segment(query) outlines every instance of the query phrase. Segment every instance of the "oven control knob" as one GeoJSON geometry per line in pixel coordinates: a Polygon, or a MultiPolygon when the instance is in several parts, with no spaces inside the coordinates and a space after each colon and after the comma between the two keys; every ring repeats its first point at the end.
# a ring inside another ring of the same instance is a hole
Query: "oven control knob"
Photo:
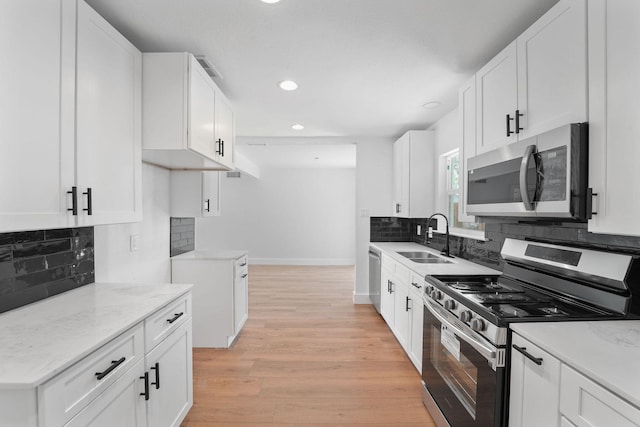
{"type": "Polygon", "coordinates": [[[450,299],[445,301],[444,304],[445,309],[450,310],[451,310],[455,309],[456,305],[456,303],[455,301],[450,299]]]}
{"type": "Polygon", "coordinates": [[[441,291],[436,289],[434,289],[431,293],[431,297],[436,300],[438,300],[442,299],[443,295],[441,291]]]}
{"type": "Polygon", "coordinates": [[[485,328],[485,322],[481,319],[473,319],[470,324],[471,329],[478,332],[483,331],[485,328]]]}
{"type": "Polygon", "coordinates": [[[460,312],[460,319],[464,322],[468,322],[471,320],[472,316],[472,312],[468,310],[467,310],[460,312]]]}

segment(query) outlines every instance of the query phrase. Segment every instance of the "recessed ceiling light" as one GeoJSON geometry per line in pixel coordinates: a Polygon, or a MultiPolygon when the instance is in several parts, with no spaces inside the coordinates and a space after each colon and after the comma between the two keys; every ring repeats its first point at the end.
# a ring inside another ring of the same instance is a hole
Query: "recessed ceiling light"
{"type": "Polygon", "coordinates": [[[291,126],[292,129],[297,130],[303,130],[304,128],[304,126],[300,124],[295,124],[291,126]]]}
{"type": "Polygon", "coordinates": [[[281,0],[261,0],[262,2],[270,4],[278,3],[281,0]]]}
{"type": "Polygon", "coordinates": [[[280,81],[279,86],[280,88],[286,91],[292,91],[297,89],[298,87],[297,83],[293,81],[290,80],[280,81]]]}
{"type": "Polygon", "coordinates": [[[428,109],[434,109],[440,106],[442,104],[438,101],[430,101],[432,102],[428,102],[422,105],[423,108],[428,109]]]}

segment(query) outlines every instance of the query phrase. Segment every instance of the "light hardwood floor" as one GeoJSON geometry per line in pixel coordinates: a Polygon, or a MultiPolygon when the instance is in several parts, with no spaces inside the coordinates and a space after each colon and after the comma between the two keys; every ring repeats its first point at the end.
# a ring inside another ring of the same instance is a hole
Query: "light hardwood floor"
{"type": "Polygon", "coordinates": [[[370,305],[353,305],[352,298],[355,271],[353,267],[251,266],[249,272],[249,318],[240,336],[230,349],[194,349],[194,405],[181,427],[228,426],[232,427],[287,426],[435,426],[421,401],[420,376],[382,319],[370,305]]]}

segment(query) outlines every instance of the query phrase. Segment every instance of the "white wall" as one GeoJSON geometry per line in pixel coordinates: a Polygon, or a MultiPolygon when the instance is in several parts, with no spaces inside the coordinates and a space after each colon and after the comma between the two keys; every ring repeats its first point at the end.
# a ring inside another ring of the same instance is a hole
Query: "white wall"
{"type": "MultiPolygon", "coordinates": [[[[443,171],[446,166],[446,160],[442,158],[443,155],[461,147],[462,139],[461,129],[457,107],[429,128],[434,131],[436,163],[438,167],[438,171],[443,171]]],[[[435,212],[441,212],[446,214],[448,209],[447,203],[446,188],[445,178],[444,174],[439,172],[434,174],[436,178],[435,183],[435,199],[434,204],[435,212]]],[[[444,226],[442,220],[439,225],[444,226]]]]}
{"type": "Polygon", "coordinates": [[[228,178],[222,173],[221,190],[221,217],[196,218],[196,250],[245,249],[249,251],[250,262],[255,264],[310,265],[353,265],[355,261],[355,214],[356,174],[354,169],[291,168],[281,169],[274,168],[266,169],[262,168],[259,180],[244,175],[240,178],[228,178]]]}
{"type": "Polygon", "coordinates": [[[143,194],[143,219],[142,223],[107,225],[94,227],[95,247],[95,263],[96,281],[117,282],[166,283],[170,282],[169,242],[170,174],[168,170],[149,165],[143,164],[142,176],[143,194]],[[139,250],[135,252],[130,252],[130,237],[133,233],[140,236],[139,250]]]}
{"type": "Polygon", "coordinates": [[[370,304],[368,285],[368,247],[370,239],[370,216],[392,216],[392,186],[393,140],[387,139],[371,139],[357,142],[356,195],[356,212],[357,216],[356,223],[356,281],[353,299],[355,303],[370,304]]]}

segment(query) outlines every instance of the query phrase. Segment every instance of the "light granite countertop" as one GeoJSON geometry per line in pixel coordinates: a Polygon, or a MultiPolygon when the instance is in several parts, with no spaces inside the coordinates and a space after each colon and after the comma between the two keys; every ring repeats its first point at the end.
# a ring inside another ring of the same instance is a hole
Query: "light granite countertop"
{"type": "Polygon", "coordinates": [[[190,290],[193,285],[157,284],[127,284],[95,283],[4,313],[0,314],[0,389],[32,388],[38,386],[135,325],[149,315],[190,290]]]}
{"type": "Polygon", "coordinates": [[[610,321],[563,322],[525,323],[511,325],[512,330],[558,358],[562,361],[640,409],[640,320],[618,320],[610,321]]]}
{"type": "Polygon", "coordinates": [[[485,267],[463,259],[458,257],[448,258],[452,263],[445,263],[423,264],[414,262],[407,258],[397,253],[407,251],[425,251],[437,255],[442,256],[439,251],[413,242],[370,242],[370,246],[380,249],[384,254],[389,256],[423,277],[429,275],[501,275],[500,271],[485,267]]]}
{"type": "Polygon", "coordinates": [[[199,259],[222,260],[230,260],[237,259],[248,254],[248,250],[200,250],[189,252],[171,257],[171,260],[195,260],[199,259]]]}

